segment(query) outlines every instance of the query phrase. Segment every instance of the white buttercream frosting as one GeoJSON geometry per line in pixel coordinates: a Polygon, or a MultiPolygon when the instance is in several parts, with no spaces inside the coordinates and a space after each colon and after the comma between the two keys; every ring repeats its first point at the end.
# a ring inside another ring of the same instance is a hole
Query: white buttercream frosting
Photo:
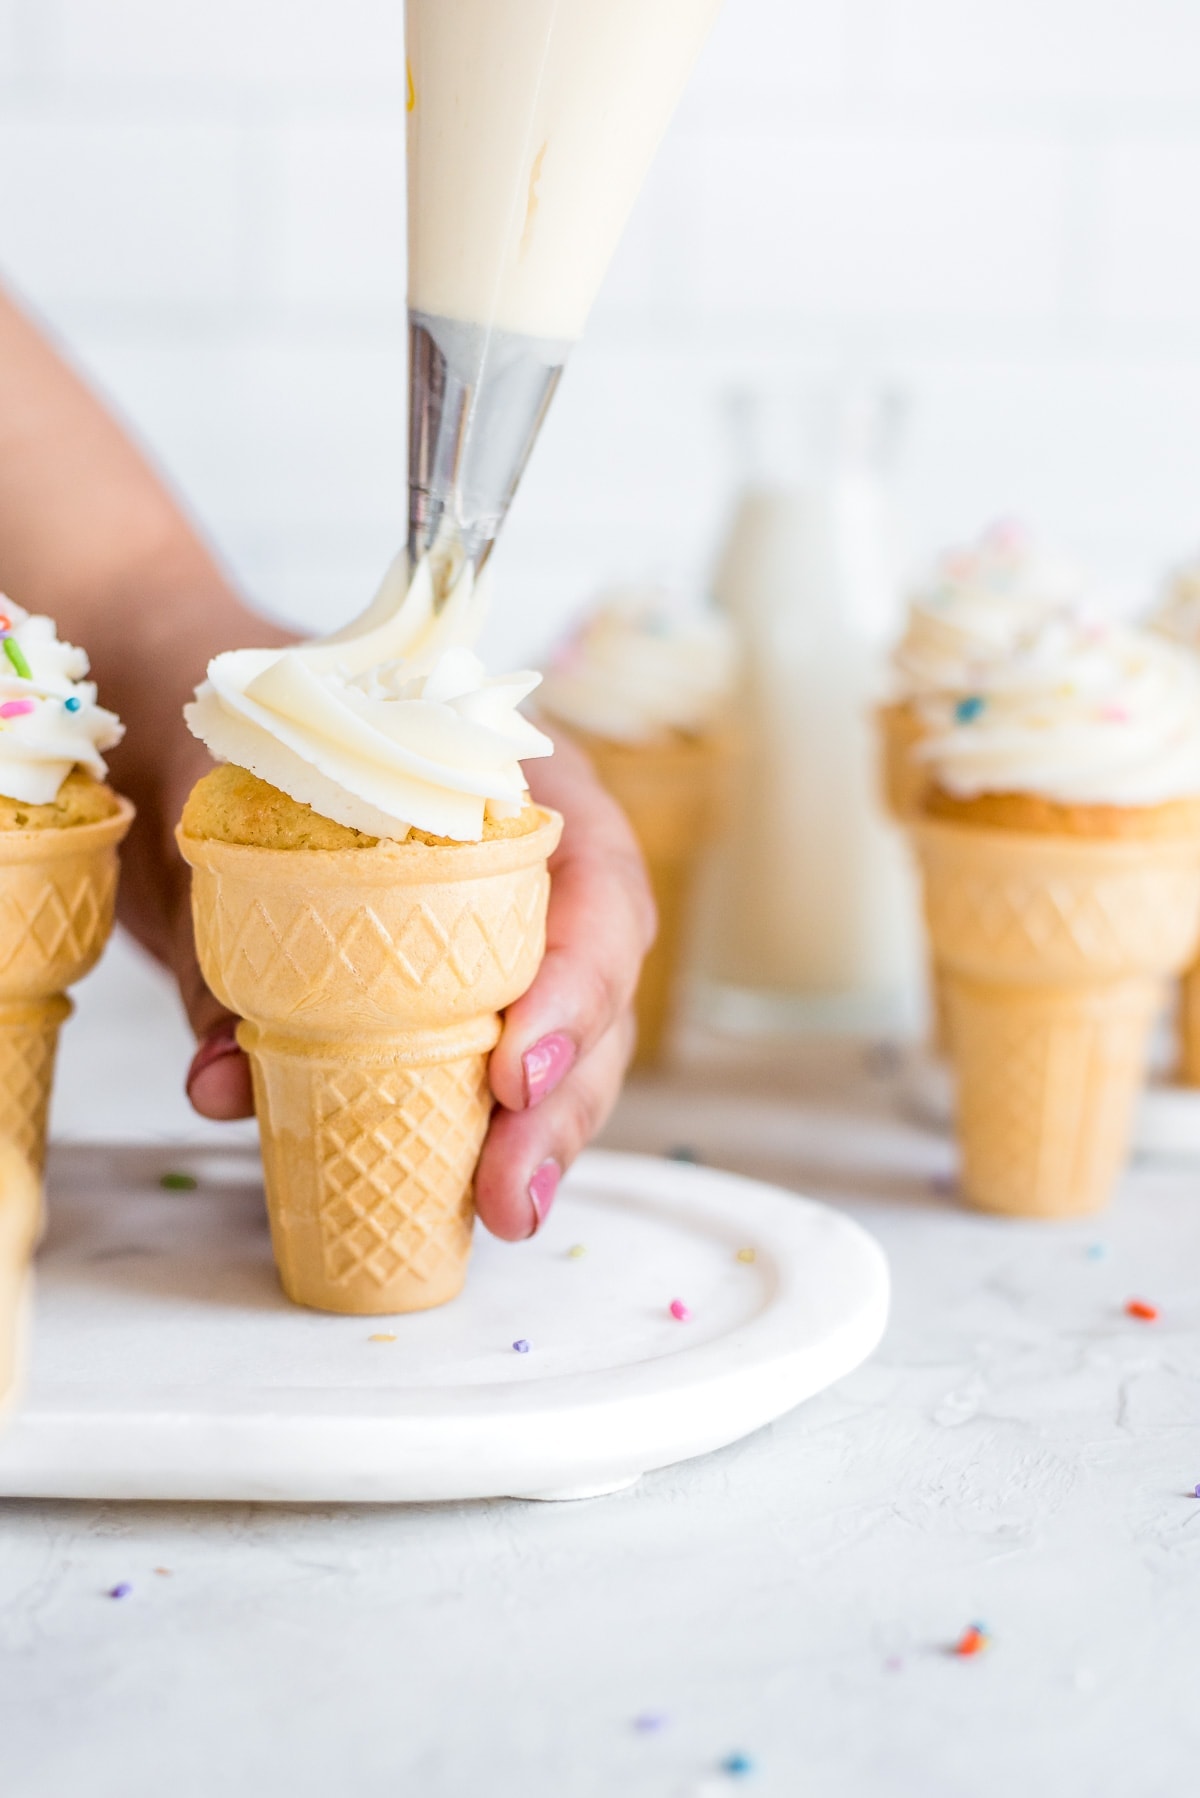
{"type": "Polygon", "coordinates": [[[1158,605],[1148,620],[1150,628],[1194,650],[1200,649],[1200,557],[1177,568],[1168,579],[1158,605]]]}
{"type": "Polygon", "coordinates": [[[521,760],[552,754],[553,743],[519,714],[517,707],[540,681],[533,672],[490,678],[473,650],[486,606],[482,585],[466,569],[439,612],[427,562],[422,562],[410,584],[400,557],[368,611],[343,633],[290,649],[228,651],[210,662],[206,680],[184,713],[189,726],[217,758],[240,765],[330,819],[383,838],[402,838],[410,827],[467,842],[481,839],[486,817],[515,816],[528,796],[521,760]]]}
{"type": "Polygon", "coordinates": [[[540,701],[546,712],[574,728],[617,741],[636,743],[657,740],[672,732],[700,735],[718,726],[729,703],[736,663],[734,640],[727,620],[716,611],[680,607],[662,590],[651,588],[617,589],[601,597],[594,611],[557,654],[545,677],[540,701]]]}
{"type": "Polygon", "coordinates": [[[993,662],[986,685],[973,692],[925,697],[920,708],[930,731],[915,753],[928,763],[939,786],[963,798],[998,791],[1029,793],[1067,804],[1151,805],[1200,794],[1200,659],[1149,632],[1059,611],[1023,637],[1007,658],[993,662]]]}
{"type": "Polygon", "coordinates": [[[986,685],[992,665],[1002,665],[1035,633],[1049,612],[1078,603],[1082,581],[1072,564],[1039,548],[1017,525],[995,525],[972,547],[948,553],[912,600],[907,628],[892,656],[898,697],[920,701],[928,695],[969,693],[986,685]]]}
{"type": "Polygon", "coordinates": [[[30,805],[51,804],[71,769],[77,767],[101,781],[108,773],[101,752],[116,745],[125,733],[117,716],[98,705],[96,685],[85,678],[89,666],[86,652],[59,639],[52,618],[32,615],[0,594],[0,794],[30,805]]]}

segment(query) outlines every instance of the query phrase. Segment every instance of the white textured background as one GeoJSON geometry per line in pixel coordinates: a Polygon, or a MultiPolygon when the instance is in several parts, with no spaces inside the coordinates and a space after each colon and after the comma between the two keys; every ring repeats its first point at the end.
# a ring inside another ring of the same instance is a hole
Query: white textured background
{"type": "MultiPolygon", "coordinates": [[[[1017,509],[1096,560],[1108,584],[1132,596],[1200,538],[1200,3],[1187,0],[731,0],[656,167],[514,513],[503,558],[503,649],[527,653],[599,577],[705,565],[729,490],[716,396],[748,370],[793,377],[866,366],[897,378],[911,398],[901,489],[916,552],[1017,509]]],[[[404,434],[402,17],[396,0],[0,0],[0,265],[140,428],[257,600],[313,624],[362,601],[402,531],[404,434]]]]}

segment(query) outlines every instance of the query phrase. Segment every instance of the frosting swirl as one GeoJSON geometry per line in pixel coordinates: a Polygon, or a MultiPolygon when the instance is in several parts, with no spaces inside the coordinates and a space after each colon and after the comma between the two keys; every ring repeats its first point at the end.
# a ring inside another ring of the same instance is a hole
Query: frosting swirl
{"type": "Polygon", "coordinates": [[[993,664],[986,687],[958,697],[950,693],[924,699],[921,709],[930,733],[915,750],[942,787],[961,798],[1000,792],[1029,792],[1062,803],[1142,806],[1200,794],[1200,660],[1151,633],[1113,623],[1088,623],[1068,613],[1056,613],[1023,638],[1007,659],[993,664]]]}
{"type": "Polygon", "coordinates": [[[615,741],[635,743],[654,741],[674,732],[697,735],[716,727],[730,698],[735,664],[734,641],[726,620],[714,611],[682,610],[660,589],[630,587],[604,595],[591,615],[559,651],[545,677],[540,701],[546,712],[572,727],[615,741]]]}
{"type": "Polygon", "coordinates": [[[100,751],[116,746],[125,732],[117,716],[98,705],[96,685],[85,679],[89,666],[85,651],[58,639],[55,623],[45,615],[32,615],[0,594],[0,794],[28,805],[51,804],[69,773],[77,766],[101,782],[108,772],[100,751]]]}
{"type": "Polygon", "coordinates": [[[513,816],[525,803],[527,788],[520,760],[552,754],[553,743],[515,709],[539,682],[532,671],[491,678],[472,650],[486,606],[483,587],[465,570],[439,612],[427,561],[420,564],[410,584],[403,556],[393,566],[368,611],[343,633],[291,649],[230,651],[214,658],[184,718],[216,757],[240,765],[326,817],[379,837],[403,837],[410,827],[467,842],[481,839],[486,816],[513,816]]]}
{"type": "Polygon", "coordinates": [[[1071,565],[1042,551],[1014,524],[992,526],[972,548],[950,552],[943,557],[926,586],[913,597],[906,631],[892,655],[899,697],[919,701],[930,695],[971,692],[986,684],[993,665],[1002,665],[1035,633],[1048,612],[1077,603],[1081,580],[1071,565]]]}

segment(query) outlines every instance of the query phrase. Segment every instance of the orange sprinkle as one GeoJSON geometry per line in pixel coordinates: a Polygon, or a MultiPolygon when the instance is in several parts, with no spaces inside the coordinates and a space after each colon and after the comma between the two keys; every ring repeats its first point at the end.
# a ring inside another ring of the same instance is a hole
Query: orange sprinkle
{"type": "Polygon", "coordinates": [[[1125,1309],[1128,1316],[1143,1321],[1151,1322],[1159,1319],[1159,1311],[1157,1307],[1141,1299],[1131,1299],[1126,1305],[1125,1309]]]}
{"type": "Polygon", "coordinates": [[[962,1634],[951,1651],[958,1657],[971,1657],[982,1653],[989,1645],[988,1633],[979,1625],[970,1625],[962,1634]]]}
{"type": "Polygon", "coordinates": [[[394,1343],[397,1339],[396,1334],[384,1333],[377,1333],[372,1335],[367,1339],[373,1343],[394,1343]]]}

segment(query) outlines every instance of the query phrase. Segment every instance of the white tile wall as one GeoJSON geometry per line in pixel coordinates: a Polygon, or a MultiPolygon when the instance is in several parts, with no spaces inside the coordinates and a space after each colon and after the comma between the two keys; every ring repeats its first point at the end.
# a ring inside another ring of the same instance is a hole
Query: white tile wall
{"type": "MultiPolygon", "coordinates": [[[[809,381],[848,367],[878,369],[906,387],[910,403],[901,488],[917,553],[1014,507],[1097,558],[1108,588],[1127,600],[1147,591],[1160,565],[1200,542],[1200,6],[1191,0],[729,0],[637,211],[513,513],[502,558],[496,653],[530,654],[599,578],[654,569],[700,578],[729,498],[717,399],[737,379],[809,381]]],[[[402,18],[395,0],[0,0],[0,269],[39,307],[141,431],[258,600],[310,623],[347,614],[365,595],[403,529],[404,434],[402,18]]]]}

